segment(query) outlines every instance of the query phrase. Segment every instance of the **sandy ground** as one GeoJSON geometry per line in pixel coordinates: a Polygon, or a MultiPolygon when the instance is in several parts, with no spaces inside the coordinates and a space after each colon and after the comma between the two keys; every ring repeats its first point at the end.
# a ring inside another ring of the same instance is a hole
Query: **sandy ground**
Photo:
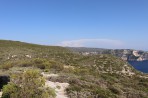
{"type": "Polygon", "coordinates": [[[2,94],[2,92],[0,92],[0,98],[1,98],[2,94]]]}
{"type": "Polygon", "coordinates": [[[46,74],[42,72],[41,74],[46,78],[51,77],[57,77],[59,75],[55,74],[46,74]]]}
{"type": "MultiPolygon", "coordinates": [[[[65,92],[65,89],[70,85],[67,83],[62,83],[58,82],[46,81],[45,86],[50,87],[54,89],[55,89],[57,97],[56,95],[56,98],[68,98],[65,92]]],[[[56,77],[59,75],[55,74],[48,74],[42,73],[42,74],[45,78],[50,77],[56,77]]]]}
{"type": "MultiPolygon", "coordinates": [[[[47,81],[47,79],[45,85],[46,87],[50,87],[54,89],[55,89],[57,97],[56,95],[56,98],[68,98],[65,92],[65,89],[70,85],[67,83],[63,83],[57,82],[47,81]]],[[[45,78],[50,77],[56,77],[59,75],[55,74],[48,74],[42,73],[42,74],[45,78]]],[[[1,98],[2,94],[2,92],[0,92],[0,98],[1,98]]]]}
{"type": "Polygon", "coordinates": [[[56,98],[68,98],[66,94],[65,93],[65,89],[70,85],[67,83],[62,83],[56,82],[46,81],[45,85],[48,87],[48,86],[54,89],[55,89],[57,97],[56,95],[56,98]]]}

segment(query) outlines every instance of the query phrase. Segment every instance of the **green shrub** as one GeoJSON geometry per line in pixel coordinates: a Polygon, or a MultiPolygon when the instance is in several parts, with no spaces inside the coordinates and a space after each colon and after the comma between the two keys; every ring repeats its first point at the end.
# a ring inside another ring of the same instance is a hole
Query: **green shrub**
{"type": "Polygon", "coordinates": [[[52,63],[51,68],[58,70],[56,71],[62,71],[64,68],[65,67],[61,64],[57,64],[59,63],[55,64],[53,64],[52,63]]]}
{"type": "Polygon", "coordinates": [[[35,67],[42,69],[49,69],[51,65],[46,59],[42,59],[38,58],[36,59],[34,59],[33,62],[35,67]]]}
{"type": "Polygon", "coordinates": [[[109,91],[101,88],[98,88],[94,90],[93,93],[93,94],[97,96],[96,98],[116,98],[116,96],[109,91]]]}
{"type": "Polygon", "coordinates": [[[18,75],[19,74],[13,75],[11,76],[11,80],[9,84],[3,87],[2,93],[3,91],[2,98],[50,98],[48,97],[53,98],[57,95],[55,95],[55,91],[52,89],[48,87],[49,88],[45,88],[45,80],[41,75],[38,70],[27,70],[27,71],[23,73],[18,75]]]}
{"type": "Polygon", "coordinates": [[[64,67],[63,72],[68,73],[74,73],[74,68],[70,67],[69,68],[65,68],[64,67]]]}
{"type": "Polygon", "coordinates": [[[118,90],[120,89],[112,86],[109,87],[109,88],[111,91],[112,92],[115,94],[119,95],[120,94],[121,94],[120,90],[118,90]]]}
{"type": "Polygon", "coordinates": [[[9,62],[5,63],[0,66],[0,69],[4,69],[7,70],[13,67],[15,65],[13,63],[9,62]]]}
{"type": "Polygon", "coordinates": [[[30,61],[23,61],[17,66],[24,67],[29,67],[33,66],[33,63],[30,61]]]}
{"type": "Polygon", "coordinates": [[[83,89],[81,87],[77,85],[72,85],[74,86],[71,86],[65,90],[68,92],[75,91],[79,92],[83,89]]]}
{"type": "Polygon", "coordinates": [[[16,84],[10,83],[8,85],[4,86],[2,92],[3,90],[2,98],[11,98],[13,95],[13,98],[17,98],[17,96],[19,92],[18,90],[19,90],[18,86],[14,85],[16,84]]]}

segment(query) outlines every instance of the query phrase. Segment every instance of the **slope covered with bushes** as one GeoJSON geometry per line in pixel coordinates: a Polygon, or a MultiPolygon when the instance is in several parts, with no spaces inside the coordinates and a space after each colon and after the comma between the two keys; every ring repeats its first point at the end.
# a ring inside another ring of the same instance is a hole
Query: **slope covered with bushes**
{"type": "Polygon", "coordinates": [[[32,69],[37,69],[41,71],[39,72],[45,72],[49,74],[58,74],[58,76],[57,77],[53,77],[47,78],[47,80],[55,82],[59,82],[61,83],[66,82],[70,84],[68,88],[67,87],[66,92],[69,98],[147,98],[148,94],[148,78],[147,74],[144,74],[135,70],[135,69],[126,62],[118,58],[111,55],[106,54],[90,55],[83,55],[71,52],[71,51],[66,48],[61,47],[49,46],[44,46],[19,42],[9,41],[0,41],[0,75],[10,75],[22,73],[26,70],[31,68],[32,69]]]}

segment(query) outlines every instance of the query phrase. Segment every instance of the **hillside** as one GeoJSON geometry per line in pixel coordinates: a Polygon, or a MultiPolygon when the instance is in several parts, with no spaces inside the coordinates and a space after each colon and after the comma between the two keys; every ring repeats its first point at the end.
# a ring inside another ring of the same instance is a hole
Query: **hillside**
{"type": "Polygon", "coordinates": [[[24,43],[25,42],[12,41],[0,40],[0,62],[12,60],[26,59],[37,58],[42,57],[40,58],[52,57],[52,59],[54,55],[55,56],[59,54],[71,52],[69,50],[61,47],[55,46],[46,46],[34,44],[24,43]]]}
{"type": "Polygon", "coordinates": [[[74,47],[67,47],[67,49],[69,49],[74,52],[79,53],[83,55],[90,55],[105,54],[109,54],[119,57],[124,60],[127,61],[143,61],[148,60],[148,52],[139,50],[127,49],[106,49],[96,48],[92,48],[78,47],[80,48],[74,47]]]}
{"type": "MultiPolygon", "coordinates": [[[[82,55],[81,53],[73,52],[71,49],[67,48],[60,47],[54,46],[45,46],[33,44],[31,44],[15,41],[10,41],[0,40],[0,76],[10,76],[15,73],[16,74],[22,73],[23,72],[28,69],[39,69],[41,73],[47,73],[42,75],[46,75],[46,74],[50,77],[46,77],[47,83],[51,84],[54,83],[68,83],[69,85],[66,89],[65,91],[68,98],[148,98],[148,75],[137,71],[125,61],[117,57],[107,53],[101,53],[94,55],[82,55]]],[[[61,87],[57,87],[57,88],[61,88],[62,86],[61,87]]],[[[104,51],[104,48],[103,50],[100,51],[104,51]]]]}

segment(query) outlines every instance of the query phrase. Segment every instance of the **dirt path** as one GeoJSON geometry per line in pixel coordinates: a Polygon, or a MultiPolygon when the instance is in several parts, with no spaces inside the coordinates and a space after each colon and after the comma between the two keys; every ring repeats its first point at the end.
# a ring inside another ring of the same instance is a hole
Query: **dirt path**
{"type": "Polygon", "coordinates": [[[56,95],[56,98],[68,98],[66,94],[65,93],[65,89],[70,85],[67,83],[62,83],[56,82],[46,81],[45,85],[48,87],[48,86],[54,89],[55,89],[57,97],[56,95]]]}
{"type": "MultiPolygon", "coordinates": [[[[47,79],[45,84],[48,88],[48,86],[54,89],[55,89],[57,97],[56,95],[56,98],[68,98],[65,92],[65,89],[70,85],[67,83],[63,83],[57,82],[47,81],[47,79]]],[[[56,77],[59,75],[55,74],[48,74],[42,73],[43,76],[47,78],[48,77],[56,77]]]]}
{"type": "MultiPolygon", "coordinates": [[[[50,87],[54,89],[55,89],[57,97],[56,95],[56,98],[68,98],[65,92],[65,89],[70,85],[68,83],[64,83],[56,82],[48,81],[46,80],[45,86],[50,87]]],[[[59,75],[55,74],[48,74],[42,73],[42,74],[45,78],[52,77],[56,77],[59,75]]],[[[1,98],[2,94],[2,92],[0,92],[0,98],[1,98]]]]}

